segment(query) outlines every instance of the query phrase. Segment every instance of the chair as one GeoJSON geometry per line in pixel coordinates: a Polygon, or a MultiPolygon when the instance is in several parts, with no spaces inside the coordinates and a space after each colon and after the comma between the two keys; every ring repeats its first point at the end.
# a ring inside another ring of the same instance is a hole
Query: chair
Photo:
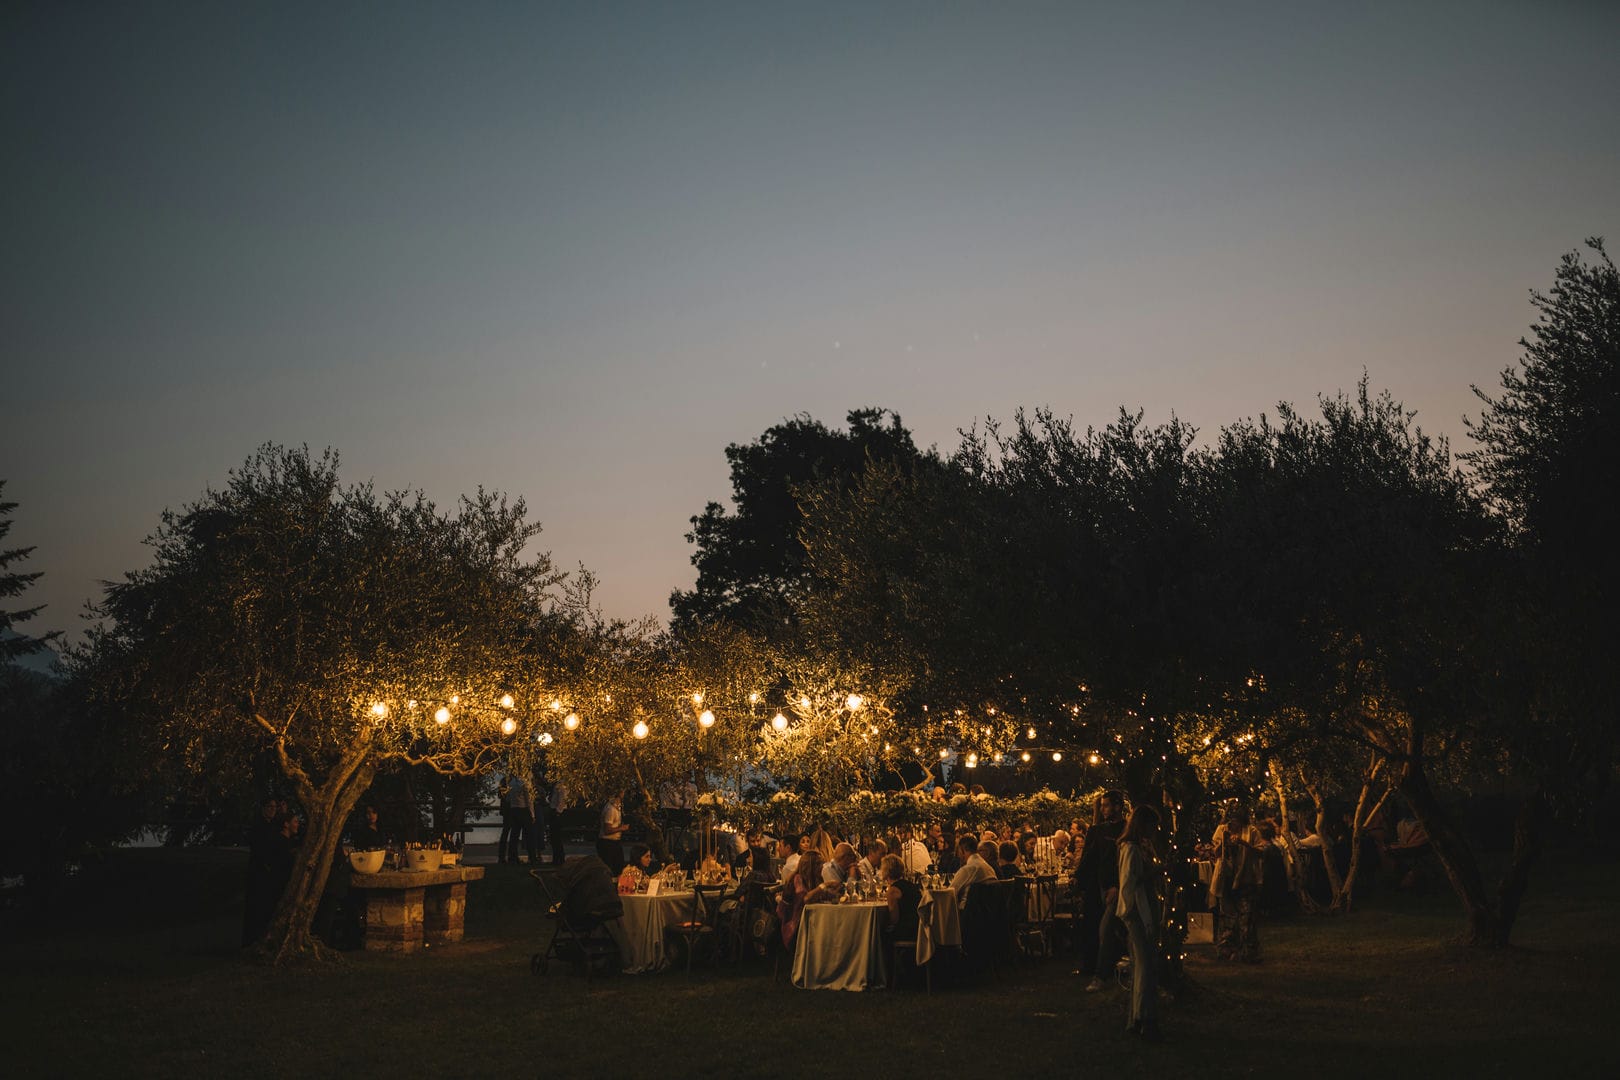
{"type": "Polygon", "coordinates": [[[1014,880],[978,882],[969,887],[961,915],[964,959],[976,967],[981,967],[996,975],[1012,944],[1013,902],[1022,896],[1021,888],[1014,880]]]}
{"type": "Polygon", "coordinates": [[[696,943],[707,937],[711,942],[711,961],[714,956],[714,942],[718,935],[718,924],[720,911],[727,889],[725,885],[697,885],[693,887],[694,911],[692,918],[666,927],[666,934],[678,935],[684,940],[687,952],[687,971],[690,975],[696,943]]]}
{"type": "Polygon", "coordinates": [[[899,989],[899,956],[908,955],[910,967],[914,970],[920,969],[924,977],[925,992],[931,995],[931,964],[917,964],[917,946],[915,937],[908,940],[895,935],[890,942],[889,969],[891,973],[891,986],[895,989],[899,989]]]}
{"type": "Polygon", "coordinates": [[[553,923],[552,937],[545,951],[530,955],[531,974],[547,974],[552,958],[582,968],[588,984],[593,968],[601,961],[617,955],[617,945],[607,930],[605,918],[568,916],[564,898],[558,896],[539,870],[532,870],[528,873],[539,885],[548,917],[553,923]]]}
{"type": "Polygon", "coordinates": [[[1021,896],[1014,901],[1013,932],[1020,951],[1026,956],[1035,956],[1050,957],[1054,951],[1052,942],[1057,895],[1056,875],[1039,875],[1032,877],[1014,879],[1019,883],[1021,896]]]}

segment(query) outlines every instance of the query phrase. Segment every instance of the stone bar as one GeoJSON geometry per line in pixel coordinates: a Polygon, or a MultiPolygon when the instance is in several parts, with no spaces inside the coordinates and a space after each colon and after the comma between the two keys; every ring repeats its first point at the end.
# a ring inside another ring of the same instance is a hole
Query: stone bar
{"type": "Polygon", "coordinates": [[[352,874],[351,889],[364,891],[366,900],[365,945],[366,950],[411,953],[426,944],[463,941],[467,882],[484,877],[483,867],[454,867],[433,871],[416,872],[393,870],[370,874],[352,874]]]}

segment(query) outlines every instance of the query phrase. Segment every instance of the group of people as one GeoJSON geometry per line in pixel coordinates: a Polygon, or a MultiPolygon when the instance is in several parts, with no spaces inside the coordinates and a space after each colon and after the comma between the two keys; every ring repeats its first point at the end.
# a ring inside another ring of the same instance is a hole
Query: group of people
{"type": "Polygon", "coordinates": [[[538,865],[541,860],[540,851],[542,831],[548,834],[552,865],[560,865],[565,859],[565,846],[561,820],[562,814],[571,801],[566,786],[561,783],[553,784],[545,802],[537,801],[532,783],[519,773],[513,772],[502,776],[498,789],[502,826],[497,845],[497,862],[519,864],[526,851],[530,865],[538,865]]]}

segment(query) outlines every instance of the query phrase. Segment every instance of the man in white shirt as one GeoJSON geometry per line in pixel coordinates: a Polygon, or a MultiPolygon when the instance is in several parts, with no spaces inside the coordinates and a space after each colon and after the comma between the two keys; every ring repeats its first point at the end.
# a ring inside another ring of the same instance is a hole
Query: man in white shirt
{"type": "Polygon", "coordinates": [[[934,858],[924,839],[915,829],[911,836],[900,844],[899,855],[908,874],[918,875],[927,873],[928,867],[934,863],[934,858]]]}
{"type": "Polygon", "coordinates": [[[979,840],[970,832],[961,835],[958,839],[957,849],[963,863],[952,877],[950,886],[956,895],[959,907],[965,904],[971,886],[983,882],[993,882],[997,880],[996,871],[978,854],[979,840]]]}
{"type": "Polygon", "coordinates": [[[866,846],[866,853],[856,865],[854,877],[875,880],[879,877],[879,868],[884,857],[888,854],[887,845],[881,839],[875,839],[866,846]]]}

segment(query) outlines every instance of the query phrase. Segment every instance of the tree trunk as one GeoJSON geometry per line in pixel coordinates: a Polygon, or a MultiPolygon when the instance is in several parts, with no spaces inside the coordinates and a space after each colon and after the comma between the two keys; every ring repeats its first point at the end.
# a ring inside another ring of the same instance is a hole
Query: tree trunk
{"type": "Polygon", "coordinates": [[[1410,738],[1406,766],[1399,784],[1399,789],[1428,835],[1430,845],[1464,907],[1468,925],[1466,940],[1469,945],[1492,946],[1503,944],[1505,936],[1499,915],[1490,898],[1475,856],[1470,846],[1441,807],[1427,779],[1422,756],[1422,735],[1415,732],[1410,738]]]}
{"type": "Polygon", "coordinates": [[[307,958],[322,959],[330,956],[328,948],[312,933],[314,920],[342,834],[344,823],[374,778],[375,766],[346,760],[332,771],[318,789],[310,785],[306,777],[292,776],[308,817],[303,842],[295,858],[292,875],[281,897],[265,938],[255,950],[258,956],[277,967],[307,958]]]}
{"type": "Polygon", "coordinates": [[[1498,889],[1499,919],[1499,944],[1506,945],[1515,923],[1521,903],[1528,886],[1530,872],[1541,851],[1549,808],[1544,788],[1538,786],[1525,796],[1516,819],[1512,860],[1498,889]]]}

